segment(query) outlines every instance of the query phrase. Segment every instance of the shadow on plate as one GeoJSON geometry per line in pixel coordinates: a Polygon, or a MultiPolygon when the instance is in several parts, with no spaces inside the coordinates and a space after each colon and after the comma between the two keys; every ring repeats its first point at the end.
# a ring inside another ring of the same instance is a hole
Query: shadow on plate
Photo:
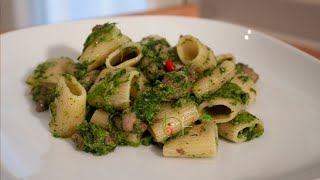
{"type": "Polygon", "coordinates": [[[56,45],[48,47],[47,58],[62,57],[69,57],[74,60],[76,61],[78,57],[79,57],[81,53],[79,51],[67,46],[63,44],[58,44],[56,45]]]}

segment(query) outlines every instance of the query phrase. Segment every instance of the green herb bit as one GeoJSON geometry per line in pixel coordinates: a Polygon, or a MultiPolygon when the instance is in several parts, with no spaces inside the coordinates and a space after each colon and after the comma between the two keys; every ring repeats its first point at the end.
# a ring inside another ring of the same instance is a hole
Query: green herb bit
{"type": "Polygon", "coordinates": [[[102,128],[92,123],[87,123],[85,122],[78,126],[76,132],[81,137],[75,137],[75,135],[73,135],[73,140],[77,143],[77,147],[81,150],[85,151],[86,152],[90,152],[94,154],[95,155],[103,155],[107,154],[112,151],[116,148],[116,144],[113,139],[110,133],[102,128]]]}
{"type": "Polygon", "coordinates": [[[210,68],[205,70],[204,69],[203,75],[206,77],[214,75],[213,74],[214,68],[210,68]]]}
{"type": "Polygon", "coordinates": [[[144,137],[141,139],[141,144],[145,146],[147,146],[152,145],[150,144],[154,141],[152,141],[153,137],[150,135],[148,135],[144,137]]]}
{"type": "Polygon", "coordinates": [[[116,24],[117,23],[106,23],[101,27],[92,32],[91,33],[87,38],[84,44],[84,48],[83,51],[90,45],[93,43],[98,43],[104,40],[110,31],[112,31],[116,24]]]}
{"type": "Polygon", "coordinates": [[[151,125],[153,121],[152,121],[154,117],[158,112],[160,109],[161,103],[161,99],[158,94],[153,91],[154,90],[149,90],[141,95],[140,97],[135,100],[132,107],[132,111],[135,112],[138,118],[144,121],[149,125],[151,125]]]}
{"type": "Polygon", "coordinates": [[[45,75],[48,68],[56,65],[56,62],[52,61],[47,61],[45,62],[44,62],[38,65],[36,69],[34,71],[33,78],[36,80],[43,80],[49,78],[45,75]]]}
{"type": "Polygon", "coordinates": [[[204,113],[202,114],[201,114],[200,118],[201,122],[210,122],[212,119],[213,118],[209,115],[205,113],[204,113]]]}
{"type": "Polygon", "coordinates": [[[224,98],[233,99],[235,103],[247,104],[249,99],[249,97],[248,93],[245,93],[237,84],[231,83],[230,82],[225,84],[219,89],[219,90],[212,94],[211,93],[205,94],[206,95],[202,96],[202,100],[212,100],[219,97],[224,98]]]}
{"type": "Polygon", "coordinates": [[[221,74],[225,73],[226,69],[225,67],[221,67],[219,68],[220,74],[221,74]]]}
{"type": "Polygon", "coordinates": [[[246,83],[249,79],[250,78],[246,75],[240,75],[242,76],[238,76],[238,80],[239,79],[244,83],[246,83]]]}
{"type": "Polygon", "coordinates": [[[246,141],[249,141],[253,139],[261,136],[264,132],[264,128],[257,124],[254,125],[246,128],[245,128],[239,132],[237,137],[240,138],[246,138],[246,141]]]}
{"type": "Polygon", "coordinates": [[[234,125],[245,124],[253,122],[256,118],[257,117],[245,111],[241,112],[230,122],[234,125]]]}
{"type": "Polygon", "coordinates": [[[112,95],[117,91],[117,89],[120,85],[120,84],[124,83],[128,81],[128,78],[124,80],[121,80],[121,79],[126,73],[126,69],[122,69],[122,70],[118,72],[113,76],[109,73],[106,74],[106,77],[102,83],[98,85],[97,86],[87,97],[87,99],[90,103],[91,102],[97,98],[99,96],[101,96],[104,100],[107,106],[108,105],[110,104],[108,98],[112,95]]]}

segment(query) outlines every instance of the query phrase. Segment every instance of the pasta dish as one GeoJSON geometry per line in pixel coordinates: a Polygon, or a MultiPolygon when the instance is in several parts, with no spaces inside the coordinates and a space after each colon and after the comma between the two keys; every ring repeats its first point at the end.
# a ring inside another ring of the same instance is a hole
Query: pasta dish
{"type": "Polygon", "coordinates": [[[102,25],[96,25],[85,40],[83,50],[76,63],[69,57],[50,58],[38,65],[26,81],[31,90],[32,99],[36,102],[36,110],[40,112],[50,109],[50,117],[49,128],[54,137],[71,138],[78,149],[97,155],[104,155],[114,151],[117,146],[123,146],[156,145],[163,149],[163,155],[167,157],[213,157],[217,155],[219,137],[225,138],[231,142],[240,143],[254,139],[262,135],[264,131],[263,123],[259,118],[247,111],[248,107],[255,101],[257,93],[256,83],[259,77],[257,73],[247,65],[236,61],[234,56],[230,53],[215,55],[212,49],[192,35],[181,35],[176,45],[172,47],[165,38],[158,35],[148,35],[138,42],[134,42],[117,28],[115,23],[106,23],[102,25]]]}

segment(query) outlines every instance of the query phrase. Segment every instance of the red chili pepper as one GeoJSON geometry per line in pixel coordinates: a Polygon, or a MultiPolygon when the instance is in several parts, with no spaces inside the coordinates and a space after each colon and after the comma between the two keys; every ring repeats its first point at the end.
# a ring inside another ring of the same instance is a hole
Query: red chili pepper
{"type": "Polygon", "coordinates": [[[166,134],[169,136],[171,136],[173,133],[173,129],[170,127],[169,126],[166,130],[166,134]]]}
{"type": "Polygon", "coordinates": [[[167,61],[166,59],[165,66],[165,70],[168,72],[174,71],[175,70],[175,66],[172,61],[173,60],[168,59],[167,61]]]}

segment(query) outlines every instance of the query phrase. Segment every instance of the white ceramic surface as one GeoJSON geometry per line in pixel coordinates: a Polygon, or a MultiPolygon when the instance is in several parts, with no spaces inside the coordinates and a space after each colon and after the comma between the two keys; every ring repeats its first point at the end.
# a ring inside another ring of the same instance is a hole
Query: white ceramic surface
{"type": "Polygon", "coordinates": [[[174,17],[141,16],[91,20],[31,28],[8,33],[1,35],[1,178],[6,179],[24,178],[29,179],[161,179],[167,178],[184,179],[313,179],[320,178],[320,61],[300,51],[281,42],[253,30],[221,22],[194,18],[174,17]],[[197,37],[214,50],[217,54],[227,52],[234,53],[238,61],[250,64],[260,75],[257,100],[248,110],[257,115],[265,124],[265,134],[261,137],[250,142],[239,144],[235,144],[220,140],[218,157],[206,159],[187,159],[165,158],[161,156],[161,150],[154,146],[133,148],[129,147],[119,147],[109,155],[98,157],[76,150],[70,140],[54,138],[48,130],[49,113],[36,113],[31,98],[28,94],[28,89],[24,82],[27,76],[38,63],[49,57],[69,56],[75,59],[79,56],[84,41],[92,26],[108,21],[116,21],[122,32],[136,41],[149,34],[159,34],[165,37],[174,45],[177,41],[180,34],[191,34],[197,37]]]}

